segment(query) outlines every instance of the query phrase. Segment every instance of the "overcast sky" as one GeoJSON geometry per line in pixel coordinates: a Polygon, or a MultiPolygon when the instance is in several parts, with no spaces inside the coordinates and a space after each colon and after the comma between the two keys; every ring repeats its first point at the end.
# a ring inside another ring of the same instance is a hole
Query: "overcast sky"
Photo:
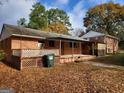
{"type": "Polygon", "coordinates": [[[45,9],[56,8],[62,9],[67,12],[70,18],[70,22],[72,23],[72,27],[75,28],[81,28],[85,29],[83,25],[83,18],[85,15],[87,10],[92,7],[99,4],[104,3],[111,1],[116,2],[114,3],[118,3],[122,5],[124,4],[124,0],[8,0],[8,2],[4,2],[5,0],[0,0],[1,1],[4,3],[2,4],[4,5],[0,5],[0,29],[1,29],[3,24],[5,23],[7,24],[11,24],[15,25],[17,24],[17,20],[22,17],[26,18],[28,21],[30,10],[31,9],[33,4],[37,2],[39,2],[47,8],[45,9]]]}

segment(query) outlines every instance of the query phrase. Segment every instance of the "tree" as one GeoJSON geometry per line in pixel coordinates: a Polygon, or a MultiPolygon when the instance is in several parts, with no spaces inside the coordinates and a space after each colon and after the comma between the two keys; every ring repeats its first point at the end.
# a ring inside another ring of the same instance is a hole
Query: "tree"
{"type": "Polygon", "coordinates": [[[93,30],[91,31],[96,31],[101,32],[112,35],[117,36],[120,38],[121,37],[120,34],[121,36],[123,32],[124,34],[124,6],[122,6],[118,4],[114,4],[113,2],[108,2],[110,3],[107,3],[95,6],[94,8],[89,9],[87,13],[86,12],[86,17],[84,19],[84,26],[88,28],[86,30],[88,31],[93,30]]]}
{"type": "MultiPolygon", "coordinates": [[[[71,27],[71,23],[69,21],[69,17],[65,11],[64,13],[64,11],[57,8],[55,9],[51,9],[46,11],[44,6],[39,3],[36,3],[31,10],[31,12],[29,16],[30,18],[29,17],[29,22],[27,26],[27,27],[35,29],[38,29],[46,31],[55,32],[59,33],[64,34],[68,33],[68,31],[71,27]]],[[[18,24],[22,24],[24,23],[24,19],[23,21],[22,19],[18,21],[18,24]]]]}
{"type": "Polygon", "coordinates": [[[21,19],[17,20],[17,24],[20,26],[22,26],[26,27],[27,26],[26,21],[26,19],[24,18],[19,18],[21,19]]]}
{"type": "Polygon", "coordinates": [[[83,36],[85,34],[84,30],[80,28],[76,28],[75,31],[75,35],[79,37],[83,36]]]}
{"type": "Polygon", "coordinates": [[[74,36],[80,37],[84,35],[85,33],[83,29],[81,28],[74,28],[76,29],[72,29],[70,32],[71,35],[74,36]]]}
{"type": "Polygon", "coordinates": [[[46,13],[45,9],[46,8],[39,3],[35,3],[37,4],[33,5],[33,9],[32,7],[31,12],[29,16],[30,16],[29,21],[28,27],[36,29],[42,29],[46,27],[47,25],[47,17],[45,11],[46,13]]]}
{"type": "Polygon", "coordinates": [[[69,21],[69,17],[65,11],[64,13],[64,11],[57,8],[55,9],[51,9],[46,12],[47,15],[48,27],[50,30],[51,31],[55,31],[55,32],[63,34],[67,34],[69,29],[71,28],[71,23],[69,21]]]}
{"type": "Polygon", "coordinates": [[[61,34],[68,34],[68,28],[66,27],[65,26],[63,23],[59,22],[52,22],[52,23],[48,25],[49,31],[51,32],[55,32],[61,34]]]}
{"type": "Polygon", "coordinates": [[[51,9],[47,11],[48,23],[49,24],[56,23],[60,23],[64,24],[67,28],[70,28],[71,27],[71,23],[69,21],[69,17],[66,12],[57,8],[55,9],[51,9]]]}

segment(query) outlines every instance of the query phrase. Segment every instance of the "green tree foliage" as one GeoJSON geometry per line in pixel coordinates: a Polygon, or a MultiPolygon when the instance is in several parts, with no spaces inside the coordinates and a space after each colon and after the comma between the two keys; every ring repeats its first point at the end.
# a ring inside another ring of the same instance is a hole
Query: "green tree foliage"
{"type": "Polygon", "coordinates": [[[48,25],[49,31],[51,32],[55,32],[61,34],[68,34],[68,28],[66,27],[65,26],[63,23],[59,22],[52,22],[52,23],[48,25]]]}
{"type": "Polygon", "coordinates": [[[45,11],[45,7],[40,4],[41,3],[35,3],[37,4],[33,5],[33,9],[32,7],[31,12],[29,16],[30,16],[29,21],[28,27],[36,29],[41,29],[47,26],[47,17],[45,11]]]}
{"type": "Polygon", "coordinates": [[[54,32],[63,34],[68,33],[68,31],[71,27],[71,23],[69,21],[69,17],[65,11],[64,13],[64,11],[57,8],[55,9],[45,10],[45,7],[39,3],[35,3],[37,4],[34,4],[32,10],[31,8],[31,12],[29,16],[30,18],[29,17],[29,21],[28,25],[25,25],[26,20],[23,18],[22,17],[19,21],[18,19],[18,24],[21,25],[26,26],[30,28],[43,30],[46,31],[54,32]]]}
{"type": "Polygon", "coordinates": [[[71,23],[69,21],[69,17],[65,11],[64,13],[64,11],[57,8],[55,9],[51,9],[47,11],[46,12],[47,16],[48,20],[47,18],[49,31],[54,31],[58,33],[65,34],[67,34],[69,29],[71,28],[71,23]]]}
{"type": "Polygon", "coordinates": [[[87,31],[91,31],[90,30],[101,32],[112,35],[117,36],[121,39],[124,39],[124,6],[122,6],[118,4],[114,4],[113,2],[108,2],[110,3],[107,3],[95,6],[94,8],[89,9],[89,11],[87,13],[85,18],[84,19],[84,26],[87,27],[87,31]]]}
{"type": "Polygon", "coordinates": [[[48,24],[56,23],[60,23],[60,22],[64,24],[66,27],[70,28],[71,27],[71,23],[69,21],[69,17],[66,12],[57,8],[55,9],[51,9],[47,11],[48,20],[48,24]]]}

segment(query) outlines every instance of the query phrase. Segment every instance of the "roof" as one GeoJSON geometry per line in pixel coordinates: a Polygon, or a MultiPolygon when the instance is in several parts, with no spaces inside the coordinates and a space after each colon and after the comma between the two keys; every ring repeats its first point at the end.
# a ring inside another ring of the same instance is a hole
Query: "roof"
{"type": "MultiPolygon", "coordinates": [[[[9,35],[7,36],[14,36],[25,37],[32,38],[47,39],[53,38],[56,39],[65,39],[70,40],[83,41],[87,41],[87,40],[77,37],[70,36],[68,35],[64,35],[51,32],[47,32],[39,30],[31,29],[32,28],[27,28],[20,26],[11,25],[7,24],[5,24],[4,23],[3,28],[7,29],[5,30],[7,35],[8,33],[9,35]]],[[[1,35],[3,32],[2,30],[1,35]]]]}
{"type": "Polygon", "coordinates": [[[89,31],[89,32],[82,36],[81,38],[87,38],[96,37],[103,36],[107,36],[115,39],[119,39],[118,38],[111,35],[109,35],[102,33],[93,31],[89,31]]]}
{"type": "Polygon", "coordinates": [[[88,38],[93,37],[104,36],[105,34],[93,31],[89,31],[89,32],[82,36],[81,38],[88,38]]]}

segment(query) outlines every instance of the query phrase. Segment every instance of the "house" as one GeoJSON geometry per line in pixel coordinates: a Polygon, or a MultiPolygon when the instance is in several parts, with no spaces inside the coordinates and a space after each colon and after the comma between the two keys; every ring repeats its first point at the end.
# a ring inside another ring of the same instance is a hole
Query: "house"
{"type": "Polygon", "coordinates": [[[118,38],[117,38],[113,36],[104,34],[99,32],[89,31],[89,32],[82,36],[81,38],[88,40],[95,43],[95,47],[96,51],[95,49],[96,53],[95,51],[96,55],[101,55],[112,54],[117,53],[118,49],[118,38]]]}
{"type": "Polygon", "coordinates": [[[47,54],[51,54],[51,53],[55,54],[55,63],[57,64],[69,62],[80,61],[94,58],[96,56],[92,56],[94,55],[94,50],[93,48],[94,42],[84,39],[78,37],[74,37],[67,35],[63,35],[50,32],[46,32],[38,30],[26,28],[20,26],[16,26],[12,25],[4,24],[2,30],[0,38],[0,48],[4,51],[6,55],[4,56],[6,57],[5,60],[17,68],[21,69],[27,67],[39,67],[43,66],[43,62],[42,57],[47,54]]]}
{"type": "Polygon", "coordinates": [[[91,31],[87,33],[81,37],[74,37],[72,36],[59,34],[51,32],[44,32],[44,31],[27,28],[21,27],[22,26],[17,26],[6,24],[4,24],[1,32],[0,39],[0,49],[4,50],[5,54],[5,59],[7,62],[20,69],[28,67],[42,67],[43,65],[43,61],[42,59],[44,55],[49,54],[54,54],[55,56],[55,64],[65,63],[70,62],[81,61],[88,60],[96,57],[94,55],[103,56],[107,54],[112,54],[117,52],[118,48],[118,40],[116,37],[108,35],[102,33],[96,32],[91,31]]]}

